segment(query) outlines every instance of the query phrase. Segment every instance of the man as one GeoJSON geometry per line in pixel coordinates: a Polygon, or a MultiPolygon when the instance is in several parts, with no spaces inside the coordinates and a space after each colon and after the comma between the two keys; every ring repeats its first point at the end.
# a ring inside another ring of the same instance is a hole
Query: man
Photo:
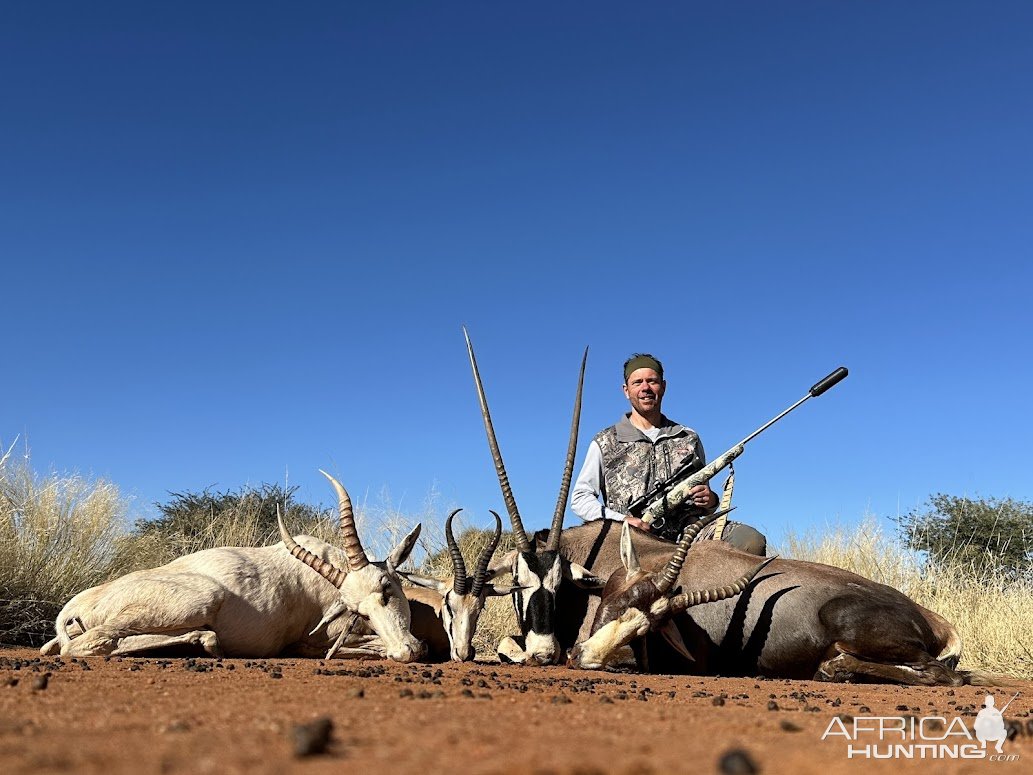
{"type": "MultiPolygon", "coordinates": [[[[625,362],[623,391],[632,408],[617,424],[601,431],[590,444],[583,467],[574,486],[571,504],[574,513],[586,521],[603,518],[626,521],[643,530],[651,529],[646,523],[628,513],[629,504],[672,475],[681,464],[688,461],[693,472],[702,468],[706,462],[703,446],[696,432],[672,421],[662,414],[661,407],[666,388],[661,361],[649,354],[635,354],[625,362]]],[[[689,490],[689,500],[680,512],[668,515],[659,537],[676,541],[683,527],[699,516],[713,511],[719,502],[717,494],[706,484],[700,484],[689,490]]],[[[766,553],[766,541],[763,535],[749,526],[728,521],[722,536],[723,540],[743,550],[762,556],[766,553]]],[[[712,525],[702,531],[696,540],[705,540],[713,536],[716,527],[712,525]]]]}

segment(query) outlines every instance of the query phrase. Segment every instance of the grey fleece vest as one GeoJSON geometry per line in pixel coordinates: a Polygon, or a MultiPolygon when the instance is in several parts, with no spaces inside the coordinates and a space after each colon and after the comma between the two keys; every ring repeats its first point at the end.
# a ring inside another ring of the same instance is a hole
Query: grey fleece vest
{"type": "Polygon", "coordinates": [[[705,466],[705,454],[697,434],[692,430],[676,424],[665,418],[657,442],[652,442],[624,416],[616,425],[608,427],[594,437],[602,453],[603,469],[602,493],[607,508],[625,514],[632,501],[648,492],[655,484],[668,478],[684,461],[692,459],[692,472],[705,466]]]}

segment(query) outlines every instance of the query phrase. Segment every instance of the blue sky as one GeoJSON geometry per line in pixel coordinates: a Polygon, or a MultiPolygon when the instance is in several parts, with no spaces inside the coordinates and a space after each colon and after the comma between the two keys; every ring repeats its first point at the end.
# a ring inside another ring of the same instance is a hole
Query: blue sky
{"type": "Polygon", "coordinates": [[[28,442],[34,467],[109,478],[134,497],[133,516],[151,514],[167,492],[287,480],[310,503],[332,501],[318,467],[334,471],[357,499],[419,512],[433,490],[440,510],[462,504],[473,522],[487,525],[487,508],[504,511],[481,425],[460,327],[471,331],[516,498],[530,527],[548,524],[559,484],[580,353],[590,345],[578,459],[592,435],[624,412],[620,366],[632,351],[653,351],[667,366],[666,414],[697,429],[713,457],[806,393],[808,387],[839,364],[851,377],[753,441],[737,465],[738,516],[777,538],[786,531],[906,512],[934,493],[1031,499],[1028,398],[1033,179],[1032,6],[1022,2],[551,3],[181,3],[159,7],[103,2],[6,4],[0,11],[0,237],[4,367],[0,440],[28,442]]]}

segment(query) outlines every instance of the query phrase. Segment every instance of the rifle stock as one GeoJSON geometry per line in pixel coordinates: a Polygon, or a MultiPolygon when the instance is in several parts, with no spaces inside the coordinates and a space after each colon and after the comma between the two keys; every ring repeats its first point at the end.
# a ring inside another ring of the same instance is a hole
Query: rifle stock
{"type": "Polygon", "coordinates": [[[695,486],[706,483],[736,458],[744,452],[744,445],[740,443],[727,451],[696,472],[689,475],[679,481],[674,482],[660,494],[642,505],[640,519],[649,524],[678,508],[687,500],[689,491],[695,486]]]}

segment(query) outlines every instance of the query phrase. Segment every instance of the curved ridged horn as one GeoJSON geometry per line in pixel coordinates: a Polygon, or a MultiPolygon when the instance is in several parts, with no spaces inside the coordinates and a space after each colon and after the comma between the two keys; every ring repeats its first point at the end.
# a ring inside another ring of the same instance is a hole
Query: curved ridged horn
{"type": "Polygon", "coordinates": [[[357,533],[351,500],[345,488],[331,475],[320,469],[321,473],[330,481],[338,495],[341,533],[342,531],[343,549],[347,558],[350,571],[356,571],[366,567],[369,563],[357,533]]]}
{"type": "Polygon", "coordinates": [[[454,575],[453,590],[457,595],[465,595],[467,587],[467,572],[462,554],[453,535],[451,526],[453,518],[461,509],[456,509],[447,517],[445,525],[445,534],[447,547],[452,561],[454,575]]]}
{"type": "Polygon", "coordinates": [[[487,571],[491,558],[499,544],[501,536],[502,528],[501,519],[496,512],[489,510],[494,517],[496,522],[495,532],[492,539],[482,550],[478,558],[471,591],[471,595],[475,597],[479,596],[486,580],[487,571]]]}
{"type": "Polygon", "coordinates": [[[482,383],[470,338],[464,325],[463,331],[467,346],[489,445],[505,503],[519,551],[524,553],[533,551],[531,545],[523,526],[505,469],[493,427],[482,383]]]}
{"type": "Polygon", "coordinates": [[[332,562],[322,560],[319,556],[307,550],[295,542],[286,529],[277,504],[277,520],[282,541],[291,555],[313,569],[336,587],[340,588],[347,574],[338,568],[332,562]]]}
{"type": "Polygon", "coordinates": [[[740,594],[760,571],[778,556],[773,556],[765,560],[731,584],[723,587],[697,591],[690,593],[682,593],[671,598],[670,613],[675,614],[680,613],[689,607],[705,603],[723,600],[740,594]]]}
{"type": "Polygon", "coordinates": [[[685,529],[677,544],[675,551],[665,567],[656,583],[656,587],[663,595],[670,590],[681,571],[690,545],[703,528],[714,522],[718,518],[734,509],[734,507],[706,515],[685,529]]]}
{"type": "Polygon", "coordinates": [[[578,436],[581,409],[584,375],[588,351],[586,346],[581,365],[565,466],[560,489],[546,546],[547,551],[558,551],[563,520],[565,512],[575,458],[578,436]]]}

